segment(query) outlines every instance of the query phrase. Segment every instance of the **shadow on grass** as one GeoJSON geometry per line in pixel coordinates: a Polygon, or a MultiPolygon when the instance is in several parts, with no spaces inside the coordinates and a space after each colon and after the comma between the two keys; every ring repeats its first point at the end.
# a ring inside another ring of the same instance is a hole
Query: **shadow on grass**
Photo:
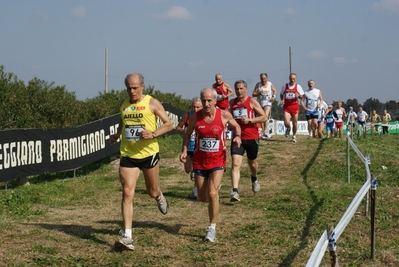
{"type": "Polygon", "coordinates": [[[306,221],[304,226],[302,232],[300,239],[301,241],[298,247],[293,249],[283,260],[278,266],[281,267],[287,266],[291,266],[294,260],[297,255],[301,250],[305,249],[308,243],[307,237],[309,236],[309,230],[312,224],[312,222],[317,212],[323,205],[325,200],[323,199],[318,199],[310,185],[308,183],[307,178],[308,178],[307,174],[309,170],[319,155],[323,145],[326,139],[322,139],[319,143],[318,147],[313,156],[308,163],[304,169],[301,173],[303,178],[303,182],[307,189],[309,193],[313,203],[306,217],[306,221]]]}
{"type": "Polygon", "coordinates": [[[118,158],[119,158],[119,155],[114,155],[109,157],[103,158],[103,159],[93,163],[74,169],[62,171],[49,173],[46,173],[31,177],[29,177],[29,182],[33,184],[38,184],[46,182],[50,182],[56,180],[70,178],[77,178],[80,176],[84,176],[96,171],[99,169],[101,169],[104,165],[108,165],[113,161],[118,158]]]}
{"type": "Polygon", "coordinates": [[[283,139],[272,139],[274,138],[262,139],[263,138],[259,139],[260,141],[265,142],[285,142],[290,141],[291,143],[291,139],[285,139],[287,140],[283,139]]]}
{"type": "MultiPolygon", "coordinates": [[[[40,227],[44,229],[55,231],[63,232],[63,233],[83,239],[90,240],[97,243],[110,246],[112,250],[119,251],[114,248],[113,244],[109,244],[109,242],[96,237],[96,234],[111,235],[118,236],[119,229],[98,229],[91,226],[73,224],[69,225],[59,224],[35,223],[24,223],[24,225],[31,225],[40,227]]],[[[144,229],[148,229],[152,228],[161,230],[173,235],[179,235],[179,232],[183,224],[167,225],[158,222],[150,221],[134,221],[134,229],[140,228],[144,229]]],[[[122,221],[98,221],[99,223],[106,224],[120,224],[122,221]]]]}
{"type": "Polygon", "coordinates": [[[97,243],[103,244],[107,244],[109,243],[105,241],[97,238],[94,234],[99,234],[97,233],[111,235],[116,233],[118,232],[114,230],[104,229],[97,229],[90,226],[81,225],[73,224],[68,225],[60,224],[35,223],[24,223],[24,225],[31,225],[40,227],[44,229],[62,232],[69,235],[78,237],[84,239],[91,240],[97,243]]]}

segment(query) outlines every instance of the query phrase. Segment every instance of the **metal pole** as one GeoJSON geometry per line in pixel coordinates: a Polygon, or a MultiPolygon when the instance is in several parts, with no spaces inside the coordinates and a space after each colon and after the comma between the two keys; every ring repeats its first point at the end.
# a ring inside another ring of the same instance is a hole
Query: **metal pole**
{"type": "Polygon", "coordinates": [[[105,47],[105,93],[109,92],[108,91],[108,49],[109,48],[105,47]]]}
{"type": "Polygon", "coordinates": [[[370,222],[371,228],[371,258],[374,262],[375,258],[375,223],[376,203],[376,196],[377,180],[373,174],[371,174],[371,192],[370,196],[371,200],[371,218],[370,222]]]}
{"type": "MultiPolygon", "coordinates": [[[[349,147],[350,149],[349,141],[350,135],[347,134],[347,180],[349,184],[350,182],[350,151],[349,147]]],[[[348,127],[347,125],[347,129],[348,131],[348,127]]],[[[352,131],[351,132],[352,134],[352,131]]]]}
{"type": "MultiPolygon", "coordinates": [[[[370,189],[369,191],[366,195],[365,213],[365,216],[368,216],[370,201],[369,198],[370,200],[370,189]]],[[[369,156],[367,156],[366,159],[368,162],[368,169],[370,169],[370,164],[371,162],[369,156]]],[[[365,179],[367,182],[367,171],[366,174],[366,179],[365,179]]]]}
{"type": "Polygon", "coordinates": [[[292,72],[292,67],[291,52],[291,46],[289,46],[289,61],[290,75],[292,72]]]}

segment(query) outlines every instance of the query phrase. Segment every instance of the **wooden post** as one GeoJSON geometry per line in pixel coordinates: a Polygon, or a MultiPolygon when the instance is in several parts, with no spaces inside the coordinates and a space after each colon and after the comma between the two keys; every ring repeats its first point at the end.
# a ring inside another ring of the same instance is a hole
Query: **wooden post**
{"type": "Polygon", "coordinates": [[[371,225],[371,258],[374,262],[375,258],[375,222],[376,202],[376,196],[377,180],[373,174],[371,174],[371,191],[370,196],[371,202],[371,206],[370,210],[371,214],[370,227],[371,225]]]}
{"type": "Polygon", "coordinates": [[[332,224],[328,224],[330,225],[327,225],[327,234],[329,242],[328,244],[329,250],[331,267],[339,267],[338,258],[338,256],[336,250],[336,243],[335,236],[334,227],[332,224]]]}

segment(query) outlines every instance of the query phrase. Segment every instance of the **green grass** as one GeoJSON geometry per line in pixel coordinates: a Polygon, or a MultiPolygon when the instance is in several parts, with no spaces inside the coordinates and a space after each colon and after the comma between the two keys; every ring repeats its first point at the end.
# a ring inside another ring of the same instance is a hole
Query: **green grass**
{"type": "MultiPolygon", "coordinates": [[[[160,185],[171,206],[169,214],[165,216],[159,213],[154,200],[147,197],[143,177],[139,179],[135,196],[133,229],[136,246],[136,252],[118,252],[113,249],[113,243],[121,226],[120,204],[121,191],[116,162],[106,159],[78,170],[76,178],[68,177],[63,173],[48,174],[29,178],[30,185],[18,187],[14,184],[13,189],[0,191],[0,256],[3,260],[0,266],[223,266],[304,266],[318,240],[328,224],[336,225],[350,203],[365,181],[364,165],[354,151],[350,150],[351,165],[350,184],[347,178],[346,153],[346,141],[337,139],[321,140],[310,140],[300,137],[298,144],[292,144],[286,137],[273,137],[274,141],[261,141],[259,156],[259,178],[262,190],[254,196],[251,190],[249,171],[245,158],[241,171],[240,192],[241,202],[232,204],[228,201],[231,188],[229,176],[230,158],[220,192],[220,212],[217,229],[218,239],[216,243],[204,243],[202,240],[207,223],[207,204],[188,199],[193,184],[183,169],[178,157],[181,150],[181,135],[159,138],[161,152],[160,185]]],[[[337,242],[340,266],[399,266],[399,244],[396,238],[399,234],[399,160],[397,154],[399,136],[369,136],[365,139],[355,138],[355,143],[363,154],[371,158],[371,171],[378,179],[376,227],[376,261],[370,261],[370,217],[365,215],[365,200],[337,242]]],[[[328,266],[328,253],[326,253],[320,266],[328,266]]]]}

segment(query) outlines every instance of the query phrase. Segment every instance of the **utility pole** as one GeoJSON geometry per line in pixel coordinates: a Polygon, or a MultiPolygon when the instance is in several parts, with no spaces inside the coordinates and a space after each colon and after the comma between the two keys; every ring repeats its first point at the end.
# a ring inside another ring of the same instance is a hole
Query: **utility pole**
{"type": "Polygon", "coordinates": [[[108,91],[108,49],[109,48],[105,47],[105,93],[109,92],[108,91]]]}
{"type": "Polygon", "coordinates": [[[289,46],[289,61],[290,75],[292,72],[292,67],[291,52],[291,46],[289,46]]]}

